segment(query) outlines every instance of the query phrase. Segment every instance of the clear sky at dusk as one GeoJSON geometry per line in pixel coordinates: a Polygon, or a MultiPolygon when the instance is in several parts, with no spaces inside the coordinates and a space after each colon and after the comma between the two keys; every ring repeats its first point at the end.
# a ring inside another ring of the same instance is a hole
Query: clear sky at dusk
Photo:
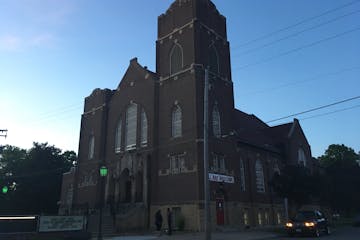
{"type": "MultiPolygon", "coordinates": [[[[96,88],[116,88],[133,57],[138,57],[138,62],[155,72],[155,44],[157,32],[157,17],[170,6],[173,0],[108,0],[104,1],[86,0],[0,0],[0,129],[8,129],[8,138],[0,138],[0,145],[9,144],[25,148],[31,147],[33,141],[49,143],[65,150],[78,150],[80,122],[84,99],[96,88]]],[[[265,122],[360,95],[360,1],[338,0],[213,0],[218,9],[227,19],[228,38],[231,46],[232,79],[234,84],[235,104],[238,109],[256,115],[265,122]]],[[[360,152],[360,98],[298,116],[315,157],[322,155],[329,144],[337,143],[346,145],[360,152]]],[[[292,121],[291,117],[280,121],[270,122],[270,126],[292,121]]]]}

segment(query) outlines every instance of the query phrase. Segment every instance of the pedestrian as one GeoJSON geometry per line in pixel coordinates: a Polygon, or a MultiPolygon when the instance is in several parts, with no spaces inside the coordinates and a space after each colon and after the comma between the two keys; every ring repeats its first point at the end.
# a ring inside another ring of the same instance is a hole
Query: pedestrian
{"type": "Polygon", "coordinates": [[[161,212],[161,210],[158,210],[155,215],[155,221],[156,229],[157,231],[161,231],[162,224],[163,220],[161,212]]]}
{"type": "Polygon", "coordinates": [[[171,208],[167,208],[167,213],[168,229],[168,235],[171,235],[172,233],[172,213],[170,209],[171,208]]]}

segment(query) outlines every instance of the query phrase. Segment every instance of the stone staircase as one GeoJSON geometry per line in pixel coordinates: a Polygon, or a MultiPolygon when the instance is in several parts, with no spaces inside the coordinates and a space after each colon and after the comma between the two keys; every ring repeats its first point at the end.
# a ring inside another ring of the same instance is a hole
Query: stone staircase
{"type": "MultiPolygon", "coordinates": [[[[147,223],[147,210],[146,206],[142,203],[128,203],[119,205],[116,216],[116,221],[114,224],[113,218],[110,213],[110,210],[106,208],[104,209],[102,219],[102,230],[103,236],[110,236],[114,235],[118,233],[125,233],[142,230],[141,231],[145,230],[147,223]]],[[[97,237],[99,228],[99,214],[98,212],[88,217],[88,225],[87,230],[92,233],[92,237],[97,237]]]]}
{"type": "MultiPolygon", "coordinates": [[[[110,236],[115,234],[115,228],[112,217],[108,214],[105,212],[102,217],[102,235],[105,236],[110,236]]],[[[92,237],[96,237],[98,236],[99,228],[99,214],[97,213],[98,214],[90,215],[88,218],[88,226],[87,230],[92,233],[92,237]]]]}

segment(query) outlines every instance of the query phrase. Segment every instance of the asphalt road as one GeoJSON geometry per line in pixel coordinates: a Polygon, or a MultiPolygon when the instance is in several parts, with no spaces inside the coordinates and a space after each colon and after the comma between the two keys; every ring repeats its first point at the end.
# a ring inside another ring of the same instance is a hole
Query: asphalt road
{"type": "MultiPolygon", "coordinates": [[[[319,238],[304,236],[306,237],[287,237],[286,233],[281,234],[270,232],[266,232],[262,231],[258,232],[242,232],[220,233],[213,233],[212,240],[275,240],[309,240],[313,239],[320,240],[360,240],[360,227],[356,228],[350,227],[342,227],[334,230],[329,236],[324,234],[319,238]]],[[[187,234],[175,234],[171,236],[166,235],[156,236],[126,236],[105,238],[105,240],[203,240],[204,236],[200,233],[189,233],[187,234]]]]}
{"type": "Polygon", "coordinates": [[[333,232],[329,235],[321,235],[320,238],[310,237],[280,237],[275,239],[288,240],[304,240],[304,239],[308,240],[315,239],[320,240],[318,239],[329,240],[360,240],[360,227],[355,228],[353,227],[342,227],[344,228],[334,229],[333,232]]]}

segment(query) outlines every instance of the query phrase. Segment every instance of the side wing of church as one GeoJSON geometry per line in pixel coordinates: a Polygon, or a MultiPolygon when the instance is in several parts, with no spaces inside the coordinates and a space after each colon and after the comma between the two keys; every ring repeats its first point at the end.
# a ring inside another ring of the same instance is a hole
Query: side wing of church
{"type": "Polygon", "coordinates": [[[81,123],[78,165],[68,173],[64,174],[59,214],[88,214],[90,229],[98,217],[100,203],[104,201],[104,218],[112,221],[114,231],[123,231],[154,228],[154,214],[160,209],[165,217],[167,207],[173,210],[174,223],[181,218],[185,219],[185,229],[199,231],[203,229],[204,203],[203,155],[204,79],[205,68],[209,69],[210,82],[209,99],[209,169],[211,208],[211,221],[213,225],[250,226],[262,226],[282,223],[284,219],[283,201],[274,194],[269,183],[275,173],[280,173],[285,164],[301,164],[312,169],[312,160],[310,147],[298,121],[271,127],[253,115],[242,112],[234,108],[233,82],[231,77],[230,50],[226,29],[226,20],[210,0],[176,0],[165,13],[158,17],[158,38],[156,42],[156,71],[152,72],[138,63],[136,58],[130,60],[130,64],[117,89],[96,89],[86,98],[81,123]],[[105,180],[105,191],[101,189],[100,166],[105,166],[110,170],[105,180]]]}

